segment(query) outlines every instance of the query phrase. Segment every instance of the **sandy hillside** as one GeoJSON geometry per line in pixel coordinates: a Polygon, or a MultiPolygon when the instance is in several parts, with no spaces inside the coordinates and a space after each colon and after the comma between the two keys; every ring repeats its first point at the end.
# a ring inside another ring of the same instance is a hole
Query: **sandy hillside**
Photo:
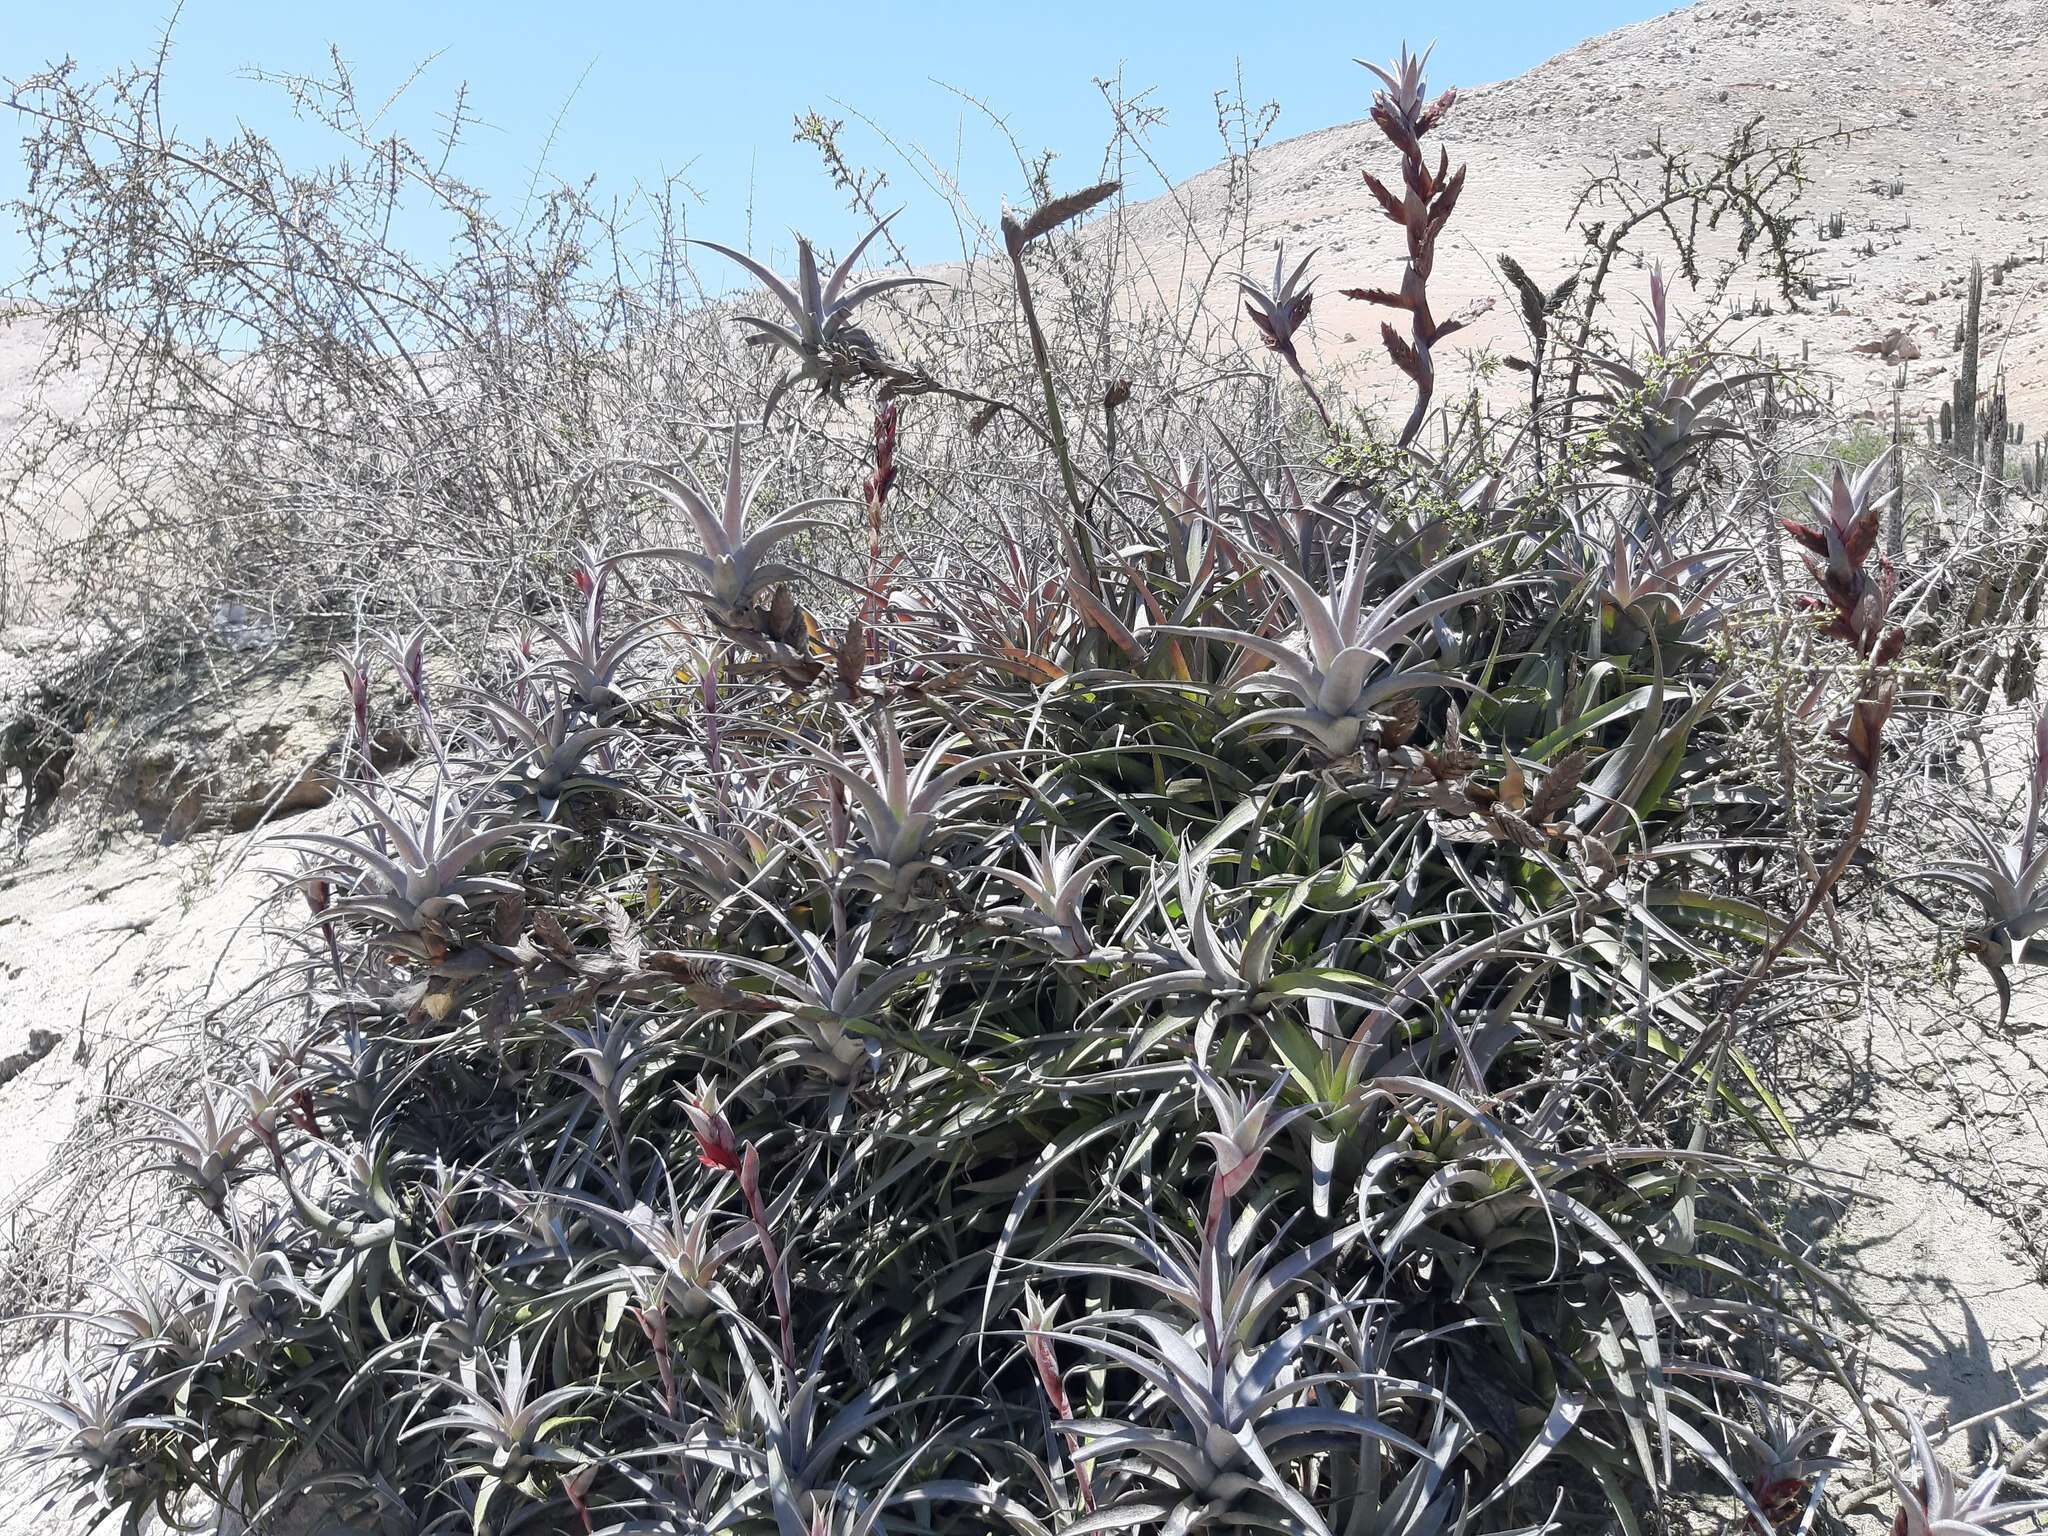
{"type": "MultiPolygon", "coordinates": [[[[1722,340],[1796,359],[1808,343],[1812,362],[1836,379],[1844,407],[1888,405],[1894,366],[1852,349],[1902,329],[1922,353],[1909,367],[1907,408],[1933,412],[1953,387],[1954,330],[1970,260],[2021,262],[1985,293],[1984,350],[2007,374],[2014,419],[2048,431],[2048,161],[2048,82],[2038,66],[2048,15],[2045,0],[1711,0],[1592,40],[1506,83],[1462,86],[1440,141],[1470,171],[1439,253],[1433,307],[1444,317],[1496,298],[1492,311],[1438,353],[1444,389],[1455,388],[1481,354],[1523,351],[1520,329],[1491,260],[1508,251],[1540,281],[1562,278],[1586,247],[1568,214],[1592,171],[1647,176],[1657,163],[1643,148],[1652,139],[1711,152],[1754,117],[1763,136],[1789,143],[1845,134],[1810,150],[1800,240],[1812,248],[1817,297],[1788,312],[1729,324],[1722,340]],[[1816,241],[1814,219],[1843,214],[1843,236],[1816,241]]],[[[1361,169],[1394,175],[1394,152],[1368,120],[1303,135],[1260,152],[1251,163],[1250,270],[1269,274],[1273,241],[1319,251],[1313,358],[1375,392],[1392,381],[1376,340],[1382,311],[1339,296],[1341,287],[1398,285],[1402,237],[1362,187],[1361,169]]],[[[1138,211],[1139,226],[1159,252],[1178,245],[1186,207],[1200,223],[1223,208],[1228,173],[1219,167],[1138,211]]],[[[1643,272],[1623,266],[1608,286],[1617,322],[1631,323],[1647,286],[1643,272]]],[[[1720,314],[1762,292],[1745,280],[1711,311],[1720,314]]],[[[1680,307],[1708,308],[1705,294],[1680,297],[1680,307]]],[[[1227,273],[1240,264],[1232,250],[1215,252],[1227,273]]],[[[1612,217],[1612,207],[1589,210],[1581,221],[1612,217]]],[[[1360,71],[1361,104],[1373,81],[1360,71]]]]}

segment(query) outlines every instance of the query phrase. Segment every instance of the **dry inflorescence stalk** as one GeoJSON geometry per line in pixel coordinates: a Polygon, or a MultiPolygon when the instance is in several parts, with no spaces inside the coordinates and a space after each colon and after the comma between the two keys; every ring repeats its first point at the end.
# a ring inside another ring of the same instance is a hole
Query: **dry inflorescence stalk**
{"type": "Polygon", "coordinates": [[[1405,339],[1390,322],[1382,322],[1381,335],[1390,358],[1414,384],[1417,399],[1397,439],[1403,447],[1414,439],[1427,416],[1435,387],[1434,346],[1469,322],[1470,316],[1441,322],[1432,311],[1428,290],[1438,236],[1457,204],[1467,168],[1450,169],[1447,152],[1441,148],[1433,171],[1421,140],[1442,123],[1458,97],[1453,87],[1429,102],[1423,73],[1429,50],[1418,56],[1405,50],[1390,69],[1359,60],[1385,84],[1374,96],[1371,118],[1401,155],[1402,191],[1399,196],[1369,171],[1363,180],[1389,219],[1403,228],[1406,238],[1406,262],[1399,290],[1345,289],[1345,296],[1407,312],[1411,330],[1405,339]]]}

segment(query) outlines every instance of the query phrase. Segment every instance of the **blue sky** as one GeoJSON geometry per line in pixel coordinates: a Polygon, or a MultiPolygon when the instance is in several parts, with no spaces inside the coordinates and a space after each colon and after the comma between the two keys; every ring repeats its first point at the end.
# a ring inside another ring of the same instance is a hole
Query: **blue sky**
{"type": "MultiPolygon", "coordinates": [[[[1026,146],[1059,151],[1055,182],[1067,188],[1092,181],[1109,120],[1092,78],[1117,74],[1168,115],[1153,142],[1164,170],[1181,178],[1222,158],[1212,94],[1242,78],[1248,99],[1280,101],[1276,140],[1364,115],[1371,80],[1352,58],[1390,56],[1404,38],[1437,44],[1432,83],[1473,84],[1511,76],[1586,37],[1664,10],[1657,0],[1447,0],[1425,7],[1301,0],[1282,6],[1141,0],[1039,3],[701,3],[697,0],[350,0],[186,0],[174,34],[167,117],[187,134],[226,133],[247,122],[291,149],[320,154],[322,136],[298,124],[277,88],[245,79],[249,68],[316,73],[338,45],[366,97],[381,101],[430,55],[438,55],[390,115],[409,136],[429,134],[461,84],[479,118],[456,169],[497,198],[521,201],[536,174],[578,178],[593,172],[613,190],[680,174],[704,193],[690,232],[744,245],[751,211],[756,246],[782,246],[795,226],[842,250],[858,223],[821,172],[815,150],[792,141],[792,117],[809,109],[847,121],[848,147],[892,174],[885,202],[909,205],[896,225],[915,259],[935,261],[958,251],[942,208],[857,118],[859,112],[954,170],[978,207],[991,210],[1021,182],[1003,138],[956,91],[986,100],[1026,146]]],[[[169,10],[166,0],[84,0],[73,8],[0,0],[0,75],[14,80],[68,53],[91,75],[152,52],[169,10]]],[[[23,180],[14,119],[0,164],[0,201],[19,192],[23,180]]],[[[0,233],[0,282],[18,272],[24,250],[10,222],[0,233]]]]}

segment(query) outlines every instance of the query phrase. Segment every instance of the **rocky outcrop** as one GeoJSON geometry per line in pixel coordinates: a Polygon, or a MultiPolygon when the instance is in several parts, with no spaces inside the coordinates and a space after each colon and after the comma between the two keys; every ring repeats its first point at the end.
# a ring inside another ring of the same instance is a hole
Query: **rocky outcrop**
{"type": "MultiPolygon", "coordinates": [[[[201,829],[239,831],[328,803],[335,794],[349,711],[340,661],[304,647],[280,646],[254,656],[213,657],[205,669],[195,660],[174,659],[148,668],[102,638],[65,637],[40,629],[0,631],[0,817],[31,831],[65,803],[90,802],[96,812],[133,820],[164,842],[176,842],[201,829]]],[[[407,733],[386,725],[372,736],[371,756],[380,768],[395,765],[412,755],[407,733]]],[[[403,718],[396,690],[387,684],[376,701],[373,719],[403,718]]]]}
{"type": "MultiPolygon", "coordinates": [[[[198,699],[137,738],[124,742],[116,731],[88,737],[87,749],[110,763],[109,799],[165,841],[176,841],[201,828],[247,831],[269,820],[325,805],[336,794],[348,712],[346,688],[338,661],[288,656],[267,667],[228,694],[198,699]]],[[[394,765],[412,754],[406,734],[387,726],[372,737],[372,757],[381,768],[394,765]]]]}

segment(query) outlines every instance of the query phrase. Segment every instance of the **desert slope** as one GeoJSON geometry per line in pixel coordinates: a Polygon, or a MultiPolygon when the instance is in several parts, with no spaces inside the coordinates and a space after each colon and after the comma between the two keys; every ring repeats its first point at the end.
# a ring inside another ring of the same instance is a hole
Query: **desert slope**
{"type": "MultiPolygon", "coordinates": [[[[1469,177],[1439,253],[1435,310],[1446,316],[1503,293],[1490,259],[1507,250],[1540,280],[1561,278],[1586,247],[1569,218],[1578,192],[1597,169],[1649,173],[1648,140],[1711,152],[1753,117],[1780,143],[1835,137],[1809,151],[1801,240],[1813,248],[1817,299],[1727,326],[1723,341],[1810,360],[1837,383],[1839,403],[1853,410],[1887,402],[1894,367],[1852,349],[1899,328],[1914,338],[1922,356],[1908,367],[1907,408],[1934,411],[1951,389],[1960,292],[1971,260],[2021,262],[1985,294],[1985,352],[2007,375],[2014,419],[2048,429],[2048,263],[2048,159],[2038,147],[2048,120],[2048,84],[2035,51],[2048,32],[2045,0],[1798,0],[1770,7],[1742,0],[1711,0],[1591,40],[1510,81],[1462,89],[1441,140],[1469,177]],[[1842,237],[1817,241],[1814,220],[1843,215],[1842,237]]],[[[1381,312],[1338,295],[1340,287],[1390,285],[1401,270],[1401,236],[1366,193],[1359,172],[1394,173],[1394,152],[1365,119],[1286,140],[1252,157],[1248,245],[1218,254],[1225,270],[1270,271],[1273,242],[1321,250],[1312,357],[1375,395],[1394,382],[1375,341],[1381,312]]],[[[1228,168],[1217,167],[1134,212],[1141,240],[1160,248],[1179,241],[1186,208],[1211,227],[1225,204],[1228,168]]],[[[1456,388],[1482,354],[1522,349],[1510,302],[1502,302],[1438,353],[1444,388],[1456,388]]],[[[1640,272],[1621,268],[1609,283],[1617,320],[1628,321],[1646,285],[1640,272]]],[[[1758,285],[1740,281],[1728,297],[1746,302],[1758,285]]],[[[1207,301],[1228,304],[1227,283],[1217,283],[1207,301]]],[[[1705,294],[1680,299],[1697,310],[1710,304],[1705,294]]],[[[1360,72],[1361,105],[1373,81],[1360,72]]]]}

